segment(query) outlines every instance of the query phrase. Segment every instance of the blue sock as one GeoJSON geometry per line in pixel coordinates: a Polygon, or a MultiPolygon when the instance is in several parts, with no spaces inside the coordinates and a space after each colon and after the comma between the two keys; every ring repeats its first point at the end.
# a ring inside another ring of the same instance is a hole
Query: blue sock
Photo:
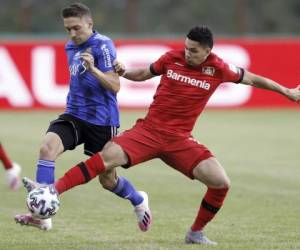
{"type": "Polygon", "coordinates": [[[135,188],[126,178],[122,177],[118,177],[117,186],[111,191],[120,197],[130,200],[133,206],[139,205],[143,200],[143,197],[139,194],[135,188]]]}
{"type": "Polygon", "coordinates": [[[54,183],[55,177],[54,178],[55,165],[55,161],[43,160],[39,159],[37,164],[36,181],[39,183],[47,184],[51,184],[54,183]]]}

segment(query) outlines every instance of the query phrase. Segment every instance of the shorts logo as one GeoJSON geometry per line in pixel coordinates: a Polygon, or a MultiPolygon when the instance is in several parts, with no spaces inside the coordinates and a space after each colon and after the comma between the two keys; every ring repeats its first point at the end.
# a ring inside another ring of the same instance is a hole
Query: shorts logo
{"type": "Polygon", "coordinates": [[[215,72],[215,68],[213,67],[208,66],[206,67],[202,67],[202,73],[210,76],[213,76],[215,72]]]}
{"type": "Polygon", "coordinates": [[[196,138],[190,137],[189,138],[190,141],[194,141],[195,143],[200,144],[200,142],[195,139],[196,138]]]}

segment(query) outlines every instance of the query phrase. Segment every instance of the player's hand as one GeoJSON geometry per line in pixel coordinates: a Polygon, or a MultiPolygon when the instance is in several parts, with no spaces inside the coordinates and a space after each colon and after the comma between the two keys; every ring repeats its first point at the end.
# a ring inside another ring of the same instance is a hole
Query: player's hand
{"type": "Polygon", "coordinates": [[[298,103],[300,103],[300,85],[296,86],[298,87],[292,89],[288,89],[287,96],[289,99],[298,103]]]}
{"type": "Polygon", "coordinates": [[[124,76],[124,75],[126,71],[125,65],[122,63],[116,60],[113,62],[114,69],[116,73],[120,76],[124,76]]]}
{"type": "Polygon", "coordinates": [[[95,67],[94,64],[94,60],[93,56],[89,53],[87,52],[85,52],[81,54],[80,57],[83,60],[84,64],[84,66],[88,69],[86,70],[90,70],[94,68],[95,67]]]}

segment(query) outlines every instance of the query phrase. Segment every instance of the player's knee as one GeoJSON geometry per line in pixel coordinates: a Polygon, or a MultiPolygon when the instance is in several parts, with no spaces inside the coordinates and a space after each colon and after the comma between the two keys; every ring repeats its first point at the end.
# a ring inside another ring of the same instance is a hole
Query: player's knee
{"type": "Polygon", "coordinates": [[[99,175],[99,181],[103,188],[111,191],[112,190],[116,187],[117,183],[117,178],[115,176],[111,175],[101,174],[103,175],[99,175]]]}
{"type": "Polygon", "coordinates": [[[231,182],[229,178],[227,177],[226,177],[223,182],[223,188],[228,189],[230,188],[231,184],[231,182]]]}
{"type": "Polygon", "coordinates": [[[222,189],[229,189],[230,187],[230,179],[226,176],[219,176],[214,178],[206,179],[205,181],[201,181],[209,188],[222,189]]]}
{"type": "Polygon", "coordinates": [[[222,178],[217,179],[212,183],[212,187],[216,188],[225,189],[229,189],[231,184],[230,181],[230,180],[227,176],[223,176],[222,178]]]}
{"type": "Polygon", "coordinates": [[[101,156],[104,162],[104,164],[107,170],[110,170],[114,168],[114,167],[121,166],[126,164],[128,160],[127,156],[121,147],[117,144],[113,142],[108,142],[110,143],[107,143],[101,152],[101,156]]]}
{"type": "Polygon", "coordinates": [[[44,143],[40,148],[40,150],[39,154],[41,159],[50,160],[54,160],[55,158],[56,152],[55,148],[48,143],[44,143]]]}

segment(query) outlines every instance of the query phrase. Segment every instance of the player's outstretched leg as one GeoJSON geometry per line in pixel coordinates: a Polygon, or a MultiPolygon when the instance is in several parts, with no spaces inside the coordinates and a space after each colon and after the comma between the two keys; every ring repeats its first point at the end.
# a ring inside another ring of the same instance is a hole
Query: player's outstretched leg
{"type": "Polygon", "coordinates": [[[142,203],[136,206],[135,207],[134,211],[136,214],[138,221],[139,228],[143,231],[145,231],[149,230],[150,227],[152,222],[152,215],[150,210],[148,196],[146,192],[142,191],[138,191],[138,192],[143,198],[143,199],[142,203]]]}
{"type": "Polygon", "coordinates": [[[213,241],[212,241],[205,236],[202,231],[195,231],[189,230],[186,235],[185,240],[186,243],[191,244],[195,244],[212,245],[217,245],[217,243],[213,241]]]}
{"type": "MultiPolygon", "coordinates": [[[[50,218],[46,219],[42,219],[36,218],[30,213],[26,213],[28,214],[19,214],[14,217],[14,218],[16,222],[17,223],[21,225],[29,226],[37,228],[41,230],[47,230],[45,231],[52,229],[52,219],[50,218]]],[[[24,187],[28,193],[34,189],[39,187],[43,185],[33,181],[26,177],[25,176],[22,180],[24,187]]]]}
{"type": "Polygon", "coordinates": [[[19,188],[21,182],[20,178],[21,168],[17,163],[13,162],[11,167],[5,171],[5,179],[8,186],[13,190],[15,190],[19,188]]]}

